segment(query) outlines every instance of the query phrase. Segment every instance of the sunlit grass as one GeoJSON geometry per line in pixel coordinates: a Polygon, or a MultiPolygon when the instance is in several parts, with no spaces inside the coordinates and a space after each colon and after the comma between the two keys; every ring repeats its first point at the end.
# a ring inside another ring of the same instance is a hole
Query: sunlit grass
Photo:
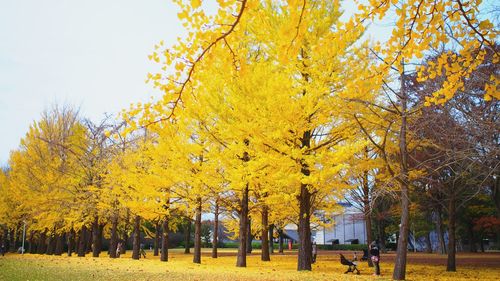
{"type": "MultiPolygon", "coordinates": [[[[319,255],[317,263],[313,265],[313,272],[296,272],[296,255],[272,255],[272,262],[261,262],[259,253],[255,252],[248,257],[247,268],[235,268],[236,258],[234,254],[213,259],[208,255],[209,249],[205,249],[207,254],[202,257],[202,264],[192,264],[192,255],[185,255],[179,250],[171,250],[168,263],[161,262],[149,252],[146,259],[134,260],[130,258],[130,251],[118,259],[110,259],[103,253],[100,258],[93,258],[89,255],[83,258],[62,256],[26,255],[11,254],[0,258],[0,280],[118,280],[122,281],[129,280],[258,280],[390,280],[393,264],[385,262],[381,263],[382,277],[372,277],[372,269],[364,262],[360,262],[358,267],[361,271],[361,275],[343,275],[346,267],[340,264],[337,255],[319,255]]],[[[500,275],[500,268],[487,268],[459,267],[457,273],[446,273],[444,266],[409,264],[407,272],[407,280],[497,280],[500,275]]],[[[223,249],[220,253],[234,253],[234,250],[223,249]]]]}

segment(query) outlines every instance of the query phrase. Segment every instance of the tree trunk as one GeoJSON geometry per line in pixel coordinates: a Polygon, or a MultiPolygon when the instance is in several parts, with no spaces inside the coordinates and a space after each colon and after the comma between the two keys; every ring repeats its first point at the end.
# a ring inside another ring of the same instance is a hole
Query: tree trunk
{"type": "MultiPolygon", "coordinates": [[[[312,258],[312,253],[311,234],[310,225],[311,195],[306,184],[301,184],[299,200],[299,223],[298,230],[299,238],[298,265],[297,269],[300,271],[305,270],[311,270],[312,258]]],[[[309,175],[309,171],[307,168],[303,168],[303,173],[307,176],[309,175]]]]}
{"type": "Polygon", "coordinates": [[[10,231],[9,238],[9,249],[11,253],[15,253],[16,251],[16,245],[15,241],[16,231],[13,227],[10,231]]]}
{"type": "Polygon", "coordinates": [[[456,212],[455,199],[452,195],[448,203],[448,220],[449,218],[448,227],[448,250],[447,267],[447,271],[456,272],[456,246],[455,233],[456,215],[455,210],[456,212]]]}
{"type": "Polygon", "coordinates": [[[140,223],[141,219],[140,216],[136,215],[135,217],[134,224],[133,243],[133,248],[132,259],[134,259],[138,260],[140,257],[140,223]]]}
{"type": "Polygon", "coordinates": [[[269,251],[270,253],[274,253],[274,236],[273,238],[274,230],[274,226],[272,223],[269,227],[269,251]]]}
{"type": "Polygon", "coordinates": [[[67,254],[69,257],[72,256],[73,248],[74,250],[75,238],[76,234],[73,228],[72,228],[69,233],[68,238],[68,250],[67,254]]]}
{"type": "Polygon", "coordinates": [[[251,227],[251,217],[248,217],[247,232],[247,237],[246,244],[247,242],[246,248],[246,252],[247,254],[251,254],[252,252],[252,243],[253,237],[251,227]]]}
{"type": "MultiPolygon", "coordinates": [[[[34,246],[33,248],[34,240],[34,232],[32,229],[30,232],[29,241],[28,239],[29,243],[29,247],[27,252],[31,254],[35,253],[34,252],[34,246]]],[[[0,244],[1,243],[4,241],[0,240],[0,244]]]]}
{"type": "Polygon", "coordinates": [[[188,219],[186,224],[185,227],[184,231],[185,237],[185,248],[184,252],[185,254],[189,254],[190,252],[190,245],[191,227],[191,221],[192,220],[188,219]]]}
{"type": "Polygon", "coordinates": [[[168,223],[168,219],[169,218],[165,217],[162,224],[162,230],[161,234],[162,238],[161,247],[161,253],[160,260],[163,261],[168,261],[168,238],[169,230],[168,223]]]}
{"type": "Polygon", "coordinates": [[[160,238],[161,234],[160,223],[159,221],[156,221],[155,228],[154,249],[154,256],[158,256],[159,254],[159,250],[160,238]]]}
{"type": "MultiPolygon", "coordinates": [[[[401,87],[400,91],[401,111],[401,121],[399,138],[400,166],[400,180],[401,194],[401,219],[399,233],[399,237],[397,245],[397,250],[393,276],[393,280],[405,280],[407,257],[407,251],[409,231],[409,209],[410,203],[409,199],[410,193],[409,188],[407,140],[406,141],[407,127],[407,93],[405,85],[405,79],[404,68],[401,74],[401,87]]],[[[404,66],[404,60],[403,62],[403,68],[404,66]]]]}
{"type": "Polygon", "coordinates": [[[85,250],[86,254],[90,254],[92,252],[92,248],[93,234],[92,225],[91,227],[86,230],[88,230],[86,244],[86,248],[85,250]]]}
{"type": "Polygon", "coordinates": [[[427,232],[425,236],[426,250],[427,253],[432,253],[432,246],[430,236],[430,232],[427,232]]]}
{"type": "MultiPolygon", "coordinates": [[[[371,233],[372,227],[371,218],[370,199],[369,194],[370,192],[368,178],[368,172],[365,171],[363,174],[363,202],[364,214],[366,234],[366,241],[367,245],[371,245],[372,241],[372,231],[371,233]]],[[[373,263],[371,259],[370,251],[368,251],[368,265],[369,267],[373,267],[373,263]]],[[[365,157],[369,158],[368,153],[368,147],[365,147],[365,157]]]]}
{"type": "Polygon", "coordinates": [[[236,267],[246,267],[246,260],[247,248],[246,250],[247,242],[248,220],[248,200],[249,186],[247,182],[245,186],[242,193],[242,198],[240,202],[240,208],[239,213],[240,217],[239,226],[239,244],[237,258],[237,262],[236,267]]]}
{"type": "Polygon", "coordinates": [[[117,229],[118,221],[118,215],[116,214],[115,213],[112,219],[111,232],[109,250],[109,254],[110,258],[116,258],[116,252],[118,241],[117,229]]]}
{"type": "Polygon", "coordinates": [[[439,243],[440,253],[442,254],[446,254],[446,248],[445,244],[443,227],[441,210],[439,208],[437,211],[436,227],[439,243]]]}
{"type": "Polygon", "coordinates": [[[84,224],[80,232],[79,240],[78,253],[78,257],[84,257],[86,252],[85,250],[86,250],[87,232],[87,228],[84,224]]]}
{"type": "Polygon", "coordinates": [[[128,247],[129,233],[128,231],[130,222],[130,211],[128,208],[127,211],[125,222],[125,228],[123,234],[123,243],[121,249],[120,254],[125,254],[128,247]]]}
{"type": "Polygon", "coordinates": [[[469,223],[467,226],[469,242],[469,251],[472,252],[477,252],[476,246],[475,243],[475,237],[473,227],[473,223],[469,223]]]}
{"type": "Polygon", "coordinates": [[[218,238],[219,218],[219,203],[217,199],[215,203],[214,220],[213,240],[212,243],[212,258],[217,258],[218,256],[217,250],[218,248],[218,238]]]}
{"type": "Polygon", "coordinates": [[[44,231],[41,233],[40,234],[37,247],[37,254],[41,254],[45,253],[46,248],[45,250],[46,235],[46,231],[44,231]]]}
{"type": "Polygon", "coordinates": [[[100,252],[99,237],[100,239],[99,230],[99,222],[97,214],[94,218],[94,221],[92,227],[93,227],[92,236],[92,253],[93,257],[99,257],[100,252]]]}
{"type": "Polygon", "coordinates": [[[280,229],[278,231],[279,238],[278,236],[279,244],[279,253],[282,254],[284,253],[284,247],[283,243],[284,243],[283,235],[283,231],[284,230],[280,229]]]}
{"type": "Polygon", "coordinates": [[[58,255],[58,256],[62,255],[63,249],[64,240],[64,236],[63,234],[59,234],[55,236],[55,246],[54,255],[58,255]]]}
{"type": "Polygon", "coordinates": [[[270,261],[269,244],[269,238],[268,233],[269,235],[268,222],[268,207],[264,204],[262,211],[262,220],[261,218],[262,223],[261,242],[261,260],[264,261],[270,261]]]}
{"type": "Polygon", "coordinates": [[[54,253],[54,234],[52,234],[48,236],[46,252],[44,253],[47,255],[53,255],[54,253]]]}
{"type": "Polygon", "coordinates": [[[194,246],[194,250],[193,263],[201,263],[201,219],[202,205],[201,198],[197,198],[197,203],[195,217],[195,229],[194,246]]]}

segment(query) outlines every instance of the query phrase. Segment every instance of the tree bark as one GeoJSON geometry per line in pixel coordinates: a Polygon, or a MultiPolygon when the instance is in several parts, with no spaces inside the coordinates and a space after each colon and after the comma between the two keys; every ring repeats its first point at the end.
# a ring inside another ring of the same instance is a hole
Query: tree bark
{"type": "Polygon", "coordinates": [[[185,248],[184,252],[185,254],[189,254],[190,252],[190,245],[191,227],[191,219],[188,219],[186,224],[185,227],[184,232],[185,238],[185,248]]]}
{"type": "Polygon", "coordinates": [[[9,250],[11,253],[15,253],[16,251],[16,245],[15,240],[16,232],[15,228],[11,228],[13,229],[10,229],[9,240],[9,250]]]}
{"type": "Polygon", "coordinates": [[[109,254],[110,258],[116,258],[116,252],[118,241],[117,229],[118,221],[118,215],[116,214],[114,214],[112,219],[111,232],[110,242],[109,249],[109,254]]]}
{"type": "Polygon", "coordinates": [[[169,230],[168,223],[168,219],[169,218],[165,217],[162,224],[162,230],[161,234],[162,238],[161,247],[161,253],[160,260],[163,261],[168,261],[168,238],[169,230]]]}
{"type": "Polygon", "coordinates": [[[133,248],[132,259],[134,259],[138,260],[140,257],[140,224],[141,220],[140,216],[136,215],[135,217],[134,224],[133,243],[133,248]]]}
{"type": "MultiPolygon", "coordinates": [[[[311,194],[308,189],[306,184],[301,184],[299,200],[299,223],[298,230],[299,238],[298,265],[297,269],[300,271],[307,270],[309,271],[313,268],[311,267],[312,261],[312,246],[311,241],[310,218],[310,212],[311,208],[310,204],[311,200],[311,194]]],[[[303,174],[309,175],[309,171],[307,168],[303,168],[303,174]]]]}
{"type": "Polygon", "coordinates": [[[219,218],[219,202],[217,199],[215,203],[214,220],[213,240],[212,243],[212,258],[217,258],[218,256],[217,249],[218,251],[218,238],[219,218]]]}
{"type": "Polygon", "coordinates": [[[246,252],[247,254],[251,254],[252,252],[252,243],[253,237],[251,227],[251,219],[252,218],[248,217],[247,232],[247,237],[246,244],[247,242],[246,248],[246,252]]]}
{"type": "Polygon", "coordinates": [[[75,238],[76,234],[73,228],[72,228],[69,233],[68,238],[68,250],[67,254],[69,257],[72,256],[73,248],[74,250],[75,238]]]}
{"type": "Polygon", "coordinates": [[[100,239],[99,230],[99,222],[97,214],[94,218],[94,221],[92,227],[93,227],[92,236],[92,253],[93,257],[99,257],[100,252],[99,237],[100,239]]]}
{"type": "Polygon", "coordinates": [[[60,234],[55,236],[55,247],[54,254],[59,256],[62,255],[64,243],[64,234],[60,234]]]}
{"type": "Polygon", "coordinates": [[[456,241],[455,237],[456,225],[455,227],[456,221],[456,204],[454,196],[451,197],[448,203],[448,221],[449,219],[448,226],[448,250],[447,267],[447,271],[456,272],[456,241]]]}
{"type": "MultiPolygon", "coordinates": [[[[409,187],[408,166],[407,135],[407,102],[408,97],[405,85],[405,79],[404,68],[401,75],[400,103],[401,101],[401,121],[399,137],[400,167],[400,171],[401,175],[399,180],[401,189],[401,219],[399,233],[399,237],[397,245],[397,250],[395,264],[393,274],[393,280],[405,280],[407,257],[407,251],[409,231],[409,209],[410,203],[409,198],[410,194],[409,187]]],[[[403,68],[404,66],[404,60],[403,62],[403,68]]]]}
{"type": "MultiPolygon", "coordinates": [[[[34,240],[34,231],[32,231],[34,230],[30,231],[29,242],[29,247],[27,252],[33,254],[34,252],[34,246],[33,248],[34,240]]],[[[0,240],[0,244],[1,243],[4,241],[0,240]]]]}
{"type": "Polygon", "coordinates": [[[161,229],[160,221],[156,221],[155,228],[155,232],[154,247],[154,251],[153,255],[156,256],[160,255],[159,254],[159,247],[160,243],[161,229]]]}
{"type": "Polygon", "coordinates": [[[202,205],[201,198],[197,198],[197,202],[195,216],[195,231],[194,244],[194,248],[193,263],[201,263],[201,219],[202,205]]]}
{"type": "Polygon", "coordinates": [[[477,252],[476,246],[475,243],[475,237],[473,228],[473,224],[472,222],[467,225],[468,232],[469,244],[469,251],[472,252],[477,252]]]}
{"type": "Polygon", "coordinates": [[[283,231],[284,230],[280,229],[278,231],[279,239],[278,237],[279,243],[279,249],[278,249],[280,254],[283,254],[284,252],[284,247],[283,243],[284,243],[283,235],[283,231]]]}
{"type": "Polygon", "coordinates": [[[80,232],[79,240],[78,253],[78,257],[84,257],[86,252],[85,250],[86,250],[87,232],[87,228],[84,224],[80,232]]]}
{"type": "Polygon", "coordinates": [[[440,253],[442,254],[446,254],[446,249],[444,237],[443,225],[442,220],[442,216],[440,208],[437,211],[436,227],[439,243],[440,253]]]}
{"type": "MultiPolygon", "coordinates": [[[[366,234],[366,237],[367,245],[371,245],[372,241],[372,226],[371,219],[370,198],[369,196],[370,192],[368,178],[368,172],[364,171],[366,172],[363,172],[363,204],[366,234]]],[[[368,265],[369,267],[373,267],[373,263],[371,259],[370,251],[368,251],[368,265]]],[[[368,147],[365,147],[365,157],[368,158],[368,147]]]]}
{"type": "Polygon", "coordinates": [[[427,232],[425,236],[426,250],[427,253],[432,253],[432,246],[430,236],[430,232],[427,232]]]}
{"type": "Polygon", "coordinates": [[[48,236],[47,245],[45,254],[48,255],[53,255],[54,253],[54,234],[52,234],[48,236]]]}
{"type": "Polygon", "coordinates": [[[125,228],[123,234],[123,243],[121,249],[120,254],[125,254],[128,247],[129,234],[128,229],[129,231],[130,219],[130,211],[128,208],[127,210],[125,222],[125,228]]]}
{"type": "Polygon", "coordinates": [[[269,251],[270,253],[274,253],[274,239],[273,241],[274,237],[273,238],[274,231],[274,226],[272,223],[269,227],[269,251]]]}
{"type": "Polygon", "coordinates": [[[40,234],[37,246],[37,254],[41,254],[45,253],[46,248],[45,250],[46,235],[46,231],[44,231],[41,233],[40,234]]]}
{"type": "Polygon", "coordinates": [[[268,215],[269,215],[268,211],[268,207],[264,204],[262,211],[262,220],[261,218],[262,223],[261,242],[261,260],[264,261],[270,261],[269,244],[269,240],[268,215]]]}
{"type": "Polygon", "coordinates": [[[248,200],[249,186],[247,182],[245,186],[242,193],[242,198],[240,202],[240,208],[239,213],[240,217],[239,226],[239,243],[236,267],[246,267],[247,241],[248,219],[248,200]]]}

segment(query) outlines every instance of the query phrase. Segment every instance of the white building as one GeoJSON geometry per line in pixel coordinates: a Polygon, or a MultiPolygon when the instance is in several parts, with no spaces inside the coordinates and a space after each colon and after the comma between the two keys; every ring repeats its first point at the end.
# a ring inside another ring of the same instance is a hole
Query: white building
{"type": "MultiPolygon", "coordinates": [[[[343,211],[341,213],[337,214],[330,218],[324,218],[331,222],[330,227],[312,226],[312,237],[313,241],[320,245],[327,244],[367,244],[366,231],[366,226],[363,213],[348,203],[338,203],[343,207],[343,211]]],[[[296,225],[287,225],[285,228],[285,234],[296,241],[298,240],[297,227],[296,225]]]]}

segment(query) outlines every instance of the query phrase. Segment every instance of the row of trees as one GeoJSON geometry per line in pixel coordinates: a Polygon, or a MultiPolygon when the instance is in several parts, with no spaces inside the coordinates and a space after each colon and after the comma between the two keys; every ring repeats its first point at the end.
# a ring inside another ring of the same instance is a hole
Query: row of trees
{"type": "MultiPolygon", "coordinates": [[[[369,225],[371,216],[389,212],[390,201],[401,204],[392,215],[401,218],[394,279],[404,279],[410,218],[419,215],[418,206],[433,215],[447,213],[449,240],[449,270],[455,270],[455,219],[464,202],[469,202],[479,194],[491,195],[498,209],[498,48],[494,42],[497,32],[488,20],[480,21],[474,3],[456,1],[370,1],[370,5],[360,5],[359,12],[346,21],[341,21],[341,7],[339,1],[219,1],[220,10],[214,15],[206,15],[199,1],[181,3],[179,16],[190,32],[187,38],[168,50],[160,43],[150,58],[162,64],[162,72],[148,75],[148,80],[166,93],[161,99],[133,106],[113,125],[107,120],[99,124],[79,119],[73,109],[57,109],[43,115],[41,120],[33,124],[17,151],[13,152],[1,186],[5,191],[0,207],[1,222],[11,231],[25,221],[43,249],[45,242],[59,244],[65,234],[71,250],[76,237],[82,245],[91,229],[95,255],[99,255],[101,236],[110,237],[110,257],[114,256],[120,230],[130,228],[134,236],[133,258],[139,258],[139,232],[145,221],[156,225],[162,239],[162,260],[168,260],[168,233],[187,217],[195,221],[194,262],[201,263],[201,221],[203,213],[214,212],[216,228],[219,216],[223,212],[224,224],[239,241],[237,266],[246,267],[247,240],[252,233],[262,239],[262,260],[270,260],[268,242],[273,228],[279,229],[289,223],[297,223],[299,235],[298,270],[311,270],[311,225],[323,225],[322,218],[338,210],[336,203],[347,193],[365,212],[369,225]],[[392,37],[384,44],[363,40],[366,24],[376,17],[384,17],[386,13],[395,13],[397,21],[392,37]],[[452,42],[460,42],[454,51],[452,42]]],[[[381,226],[377,236],[384,237],[381,226]]]]}

